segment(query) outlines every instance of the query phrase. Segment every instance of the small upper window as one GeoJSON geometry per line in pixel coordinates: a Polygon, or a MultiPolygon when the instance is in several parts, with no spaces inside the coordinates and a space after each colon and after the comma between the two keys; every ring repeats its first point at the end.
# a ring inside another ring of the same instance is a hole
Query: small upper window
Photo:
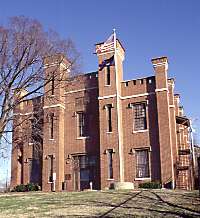
{"type": "Polygon", "coordinates": [[[51,82],[51,95],[54,95],[55,93],[55,75],[56,74],[52,73],[51,82]]]}
{"type": "Polygon", "coordinates": [[[51,113],[50,116],[50,139],[54,139],[54,113],[51,113]]]}
{"type": "Polygon", "coordinates": [[[107,132],[112,132],[112,104],[108,104],[107,106],[106,104],[107,116],[107,132]]]}
{"type": "Polygon", "coordinates": [[[111,80],[110,69],[110,65],[109,65],[107,66],[106,67],[106,85],[111,85],[111,80]]]}
{"type": "Polygon", "coordinates": [[[77,116],[78,120],[77,125],[78,123],[78,137],[82,137],[86,136],[85,133],[85,116],[84,112],[77,112],[77,116]]]}

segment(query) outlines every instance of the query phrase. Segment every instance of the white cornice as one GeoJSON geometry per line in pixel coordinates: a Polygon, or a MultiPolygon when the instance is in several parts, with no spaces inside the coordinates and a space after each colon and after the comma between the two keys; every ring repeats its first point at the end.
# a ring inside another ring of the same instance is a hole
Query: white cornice
{"type": "Polygon", "coordinates": [[[120,96],[120,99],[124,100],[125,99],[134,98],[146,96],[152,95],[156,94],[154,92],[150,92],[151,93],[136,94],[138,95],[125,96],[121,97],[123,96],[120,96]]]}
{"type": "MultiPolygon", "coordinates": [[[[134,95],[128,96],[120,96],[119,94],[119,97],[121,100],[133,98],[141,97],[146,96],[152,95],[156,94],[153,92],[149,92],[151,93],[146,93],[134,95]]],[[[113,95],[103,96],[98,97],[99,100],[111,98],[116,97],[116,94],[113,95]]]]}
{"type": "Polygon", "coordinates": [[[160,89],[155,89],[155,92],[168,91],[168,88],[158,88],[160,89]]]}
{"type": "Polygon", "coordinates": [[[98,97],[98,101],[99,100],[105,99],[112,98],[116,97],[116,94],[113,95],[103,96],[98,97]]]}
{"type": "Polygon", "coordinates": [[[34,113],[35,112],[28,112],[26,113],[15,113],[13,114],[14,116],[21,115],[21,116],[30,115],[34,113]]]}
{"type": "Polygon", "coordinates": [[[51,108],[60,107],[64,109],[65,109],[65,106],[61,104],[56,104],[54,105],[44,106],[43,109],[51,108]]]}
{"type": "Polygon", "coordinates": [[[64,94],[70,94],[79,92],[89,90],[96,89],[99,87],[89,87],[91,88],[86,88],[72,91],[65,92],[64,94]]]}

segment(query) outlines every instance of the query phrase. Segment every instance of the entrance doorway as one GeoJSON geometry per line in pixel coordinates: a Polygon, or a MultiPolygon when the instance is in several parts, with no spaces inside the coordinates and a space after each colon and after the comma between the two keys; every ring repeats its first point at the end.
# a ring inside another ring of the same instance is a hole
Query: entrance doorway
{"type": "Polygon", "coordinates": [[[96,165],[96,158],[93,156],[90,157],[84,154],[85,155],[79,155],[73,156],[73,177],[74,189],[75,191],[79,191],[90,188],[90,182],[92,182],[93,186],[94,189],[95,187],[96,181],[95,183],[96,175],[95,169],[96,165]]]}
{"type": "Polygon", "coordinates": [[[41,161],[38,159],[31,159],[30,157],[29,162],[29,182],[32,183],[36,184],[41,185],[41,161]]]}

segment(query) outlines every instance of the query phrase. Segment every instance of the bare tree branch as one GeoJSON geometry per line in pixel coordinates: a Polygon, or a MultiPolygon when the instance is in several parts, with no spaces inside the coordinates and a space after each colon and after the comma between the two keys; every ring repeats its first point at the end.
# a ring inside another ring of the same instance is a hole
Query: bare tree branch
{"type": "MultiPolygon", "coordinates": [[[[44,57],[59,54],[66,56],[70,63],[71,74],[79,72],[80,59],[80,55],[77,51],[71,39],[65,40],[61,39],[58,34],[51,30],[45,31],[40,23],[36,20],[23,17],[11,17],[8,26],[0,26],[0,142],[5,133],[13,131],[7,128],[8,123],[13,122],[14,116],[13,112],[25,99],[40,95],[44,95],[44,88],[52,79],[52,75],[48,77],[44,75],[43,62],[44,57]],[[23,90],[28,91],[22,94],[23,90]]],[[[26,122],[28,118],[27,117],[23,120],[22,118],[18,124],[15,123],[16,128],[21,126],[22,122],[26,122]]],[[[57,80],[66,80],[66,76],[62,75],[57,80]]],[[[41,128],[35,124],[34,128],[41,128]]],[[[35,120],[37,116],[33,115],[35,120]]],[[[51,91],[50,89],[45,92],[51,91]]],[[[39,119],[38,122],[42,122],[39,119]]]]}

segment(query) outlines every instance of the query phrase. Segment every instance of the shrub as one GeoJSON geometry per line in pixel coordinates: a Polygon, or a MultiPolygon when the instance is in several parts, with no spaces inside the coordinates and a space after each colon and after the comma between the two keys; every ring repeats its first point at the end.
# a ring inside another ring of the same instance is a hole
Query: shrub
{"type": "Polygon", "coordinates": [[[31,183],[29,183],[25,185],[23,184],[17,185],[17,186],[13,188],[12,192],[19,192],[34,191],[39,191],[40,190],[40,186],[37,184],[31,183]]]}
{"type": "Polygon", "coordinates": [[[34,184],[32,183],[28,183],[26,186],[27,191],[34,191],[34,184]]]}
{"type": "Polygon", "coordinates": [[[160,189],[161,188],[161,184],[158,182],[145,182],[147,183],[143,183],[139,184],[139,188],[154,189],[160,189]]]}
{"type": "Polygon", "coordinates": [[[16,192],[25,192],[26,190],[26,186],[22,184],[19,185],[15,186],[17,187],[14,187],[13,191],[16,192]]]}

